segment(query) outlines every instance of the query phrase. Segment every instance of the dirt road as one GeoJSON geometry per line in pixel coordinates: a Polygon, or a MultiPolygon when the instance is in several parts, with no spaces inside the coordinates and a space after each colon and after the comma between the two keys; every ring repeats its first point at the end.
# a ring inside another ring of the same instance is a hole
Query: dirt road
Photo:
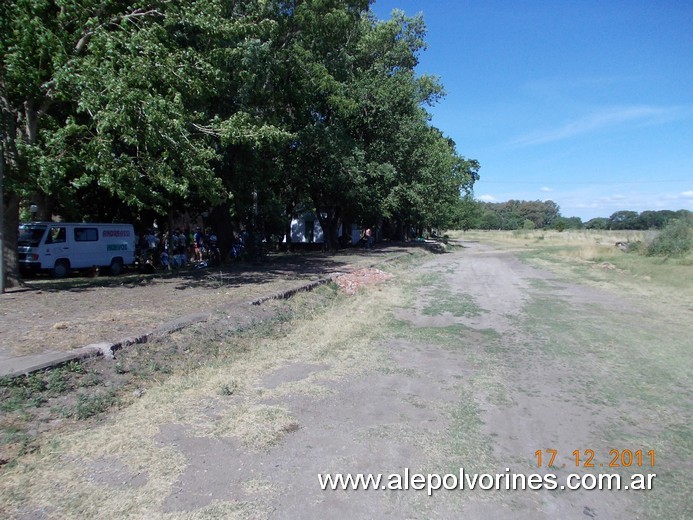
{"type": "Polygon", "coordinates": [[[691,327],[674,313],[566,280],[520,262],[513,254],[475,243],[464,243],[464,249],[431,257],[423,264],[393,267],[393,281],[332,303],[295,324],[279,339],[258,338],[252,351],[167,382],[100,427],[58,439],[51,455],[40,454],[5,476],[0,482],[14,501],[5,504],[6,511],[48,518],[75,515],[202,518],[332,518],[613,519],[690,517],[691,507],[687,484],[691,474],[690,356],[686,356],[691,327]],[[459,476],[462,467],[467,478],[463,489],[433,491],[399,490],[321,490],[318,474],[383,474],[381,485],[397,486],[398,477],[415,473],[459,476]],[[585,474],[617,474],[625,486],[634,474],[644,474],[653,490],[568,490],[560,486],[596,482],[585,474]],[[491,474],[477,482],[485,485],[498,474],[501,488],[537,474],[542,483],[535,489],[469,489],[474,474],[491,474]]]}

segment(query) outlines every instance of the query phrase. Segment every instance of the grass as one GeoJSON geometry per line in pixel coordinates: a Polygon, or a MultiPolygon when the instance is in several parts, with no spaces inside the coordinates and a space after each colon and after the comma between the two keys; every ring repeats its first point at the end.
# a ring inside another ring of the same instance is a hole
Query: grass
{"type": "MultiPolygon", "coordinates": [[[[691,428],[690,383],[693,371],[690,361],[690,302],[693,295],[692,263],[690,256],[681,258],[660,258],[622,252],[613,245],[616,241],[648,240],[643,234],[630,232],[564,232],[499,233],[475,234],[476,239],[488,239],[503,248],[517,250],[525,262],[554,271],[559,277],[558,286],[573,283],[589,284],[619,295],[602,302],[575,302],[553,292],[556,285],[541,282],[531,283],[530,297],[522,312],[514,318],[515,325],[528,333],[533,340],[525,348],[532,352],[536,363],[571,367],[569,373],[570,383],[580,391],[571,399],[584,399],[585,404],[602,413],[606,418],[603,449],[655,450],[659,461],[655,471],[658,475],[656,489],[648,494],[644,509],[651,518],[675,518],[691,506],[685,491],[690,471],[679,462],[693,458],[693,435],[691,428]]],[[[620,468],[622,473],[631,473],[637,469],[620,468]]]]}
{"type": "MultiPolygon", "coordinates": [[[[603,448],[656,450],[667,478],[658,478],[658,488],[649,494],[646,506],[654,518],[674,518],[684,507],[681,489],[686,487],[689,471],[677,461],[690,460],[693,455],[693,436],[690,429],[690,382],[692,374],[689,353],[690,327],[683,322],[663,324],[662,310],[638,317],[636,322],[626,309],[605,309],[598,306],[585,306],[577,314],[574,308],[557,299],[535,297],[521,320],[534,334],[541,349],[549,359],[562,358],[570,365],[574,383],[587,403],[606,414],[608,427],[603,434],[609,441],[603,448]]],[[[655,468],[660,477],[662,469],[655,468]]]]}
{"type": "MultiPolygon", "coordinates": [[[[21,504],[51,504],[66,515],[105,512],[116,518],[137,511],[146,516],[155,514],[183,469],[185,461],[178,450],[160,447],[155,441],[160,425],[174,423],[190,425],[195,436],[216,438],[227,437],[237,438],[246,450],[262,452],[282,442],[283,438],[304,427],[286,408],[266,402],[288,395],[328,396],[331,384],[366,373],[385,373],[392,366],[386,353],[373,347],[389,329],[391,303],[401,298],[401,290],[394,285],[382,291],[365,291],[357,297],[348,298],[336,292],[334,286],[325,286],[287,301],[273,302],[277,307],[276,319],[233,330],[201,325],[171,335],[163,345],[159,342],[133,347],[127,358],[120,358],[115,372],[124,377],[145,377],[142,367],[146,367],[151,378],[160,378],[139,398],[117,413],[117,421],[108,420],[90,429],[77,428],[71,433],[47,437],[43,442],[52,448],[21,459],[20,469],[0,477],[0,484],[6,492],[0,503],[0,512],[21,504]],[[103,458],[115,453],[128,454],[123,460],[132,472],[146,471],[149,476],[147,483],[136,490],[105,490],[86,482],[82,468],[86,462],[103,458]],[[268,389],[261,384],[265,375],[289,362],[329,365],[321,374],[268,389]],[[166,357],[176,360],[169,371],[147,361],[147,355],[153,348],[167,351],[166,357]],[[211,403],[222,409],[212,418],[205,409],[211,403]],[[76,460],[74,464],[65,465],[64,460],[76,460]]],[[[100,417],[108,407],[117,406],[118,393],[101,392],[79,399],[81,417],[100,417]]],[[[412,261],[408,256],[403,263],[409,268],[412,261]]]]}
{"type": "MultiPolygon", "coordinates": [[[[125,515],[134,508],[146,516],[154,514],[182,471],[184,462],[177,450],[158,447],[154,440],[161,424],[178,423],[191,425],[196,436],[235,437],[250,451],[264,451],[302,427],[286,408],[259,402],[285,395],[287,391],[318,395],[327,390],[312,377],[271,389],[262,388],[262,377],[290,360],[316,364],[328,359],[335,368],[329,374],[333,380],[387,366],[383,355],[372,350],[373,339],[381,332],[372,323],[385,318],[384,311],[373,313],[373,306],[338,294],[333,287],[321,287],[309,294],[298,294],[293,300],[272,303],[281,308],[276,319],[239,330],[227,330],[198,326],[172,335],[166,342],[166,349],[176,353],[177,364],[168,369],[146,361],[146,351],[157,346],[153,344],[134,347],[129,358],[120,364],[119,371],[128,376],[144,365],[151,376],[162,377],[143,396],[119,412],[117,421],[107,421],[97,428],[82,429],[45,439],[53,448],[22,459],[19,471],[11,470],[0,478],[0,484],[6,492],[0,502],[0,512],[23,503],[50,504],[69,516],[105,510],[114,518],[125,515]],[[97,485],[85,483],[82,461],[97,460],[114,453],[128,453],[127,464],[134,471],[146,470],[149,476],[147,484],[136,490],[119,489],[96,493],[97,485]],[[217,399],[227,399],[228,406],[211,421],[203,405],[217,399]],[[65,458],[80,462],[65,466],[65,458]],[[52,486],[40,485],[51,480],[52,486]]],[[[117,393],[100,392],[79,397],[77,417],[95,417],[117,404],[117,393]]],[[[384,294],[373,290],[367,294],[377,299],[384,294]]]]}
{"type": "MultiPolygon", "coordinates": [[[[603,417],[603,430],[595,433],[608,446],[623,449],[656,449],[663,484],[647,496],[650,516],[669,519],[686,508],[687,468],[680,463],[693,455],[689,399],[691,368],[687,348],[691,330],[681,311],[658,307],[656,298],[641,302],[649,312],[634,316],[628,306],[607,310],[598,302],[574,302],[552,292],[555,286],[545,282],[530,283],[525,306],[511,319],[516,335],[500,333],[492,329],[478,330],[459,324],[438,327],[412,326],[405,314],[469,316],[484,312],[470,296],[448,289],[445,276],[434,270],[420,275],[411,259],[389,268],[396,274],[396,282],[346,298],[329,285],[276,303],[274,318],[239,328],[224,326],[223,320],[175,333],[163,341],[135,347],[120,366],[121,376],[153,380],[146,393],[109,417],[121,394],[100,390],[82,397],[85,417],[103,420],[44,438],[40,451],[33,450],[0,476],[0,512],[13,513],[26,506],[55,508],[56,516],[156,517],[188,463],[181,447],[161,442],[161,427],[173,424],[183,425],[191,438],[234,439],[248,457],[277,448],[295,432],[312,427],[283,402],[284,398],[324,399],[359,377],[394,377],[426,382],[426,366],[406,368],[396,364],[386,346],[393,341],[406,342],[463,360],[461,372],[429,381],[431,385],[443,385],[457,396],[449,401],[425,400],[411,393],[398,397],[417,410],[433,411],[443,418],[436,423],[377,424],[367,434],[411,445],[417,461],[424,472],[493,472],[509,463],[493,450],[504,442],[490,434],[484,419],[490,410],[509,410],[525,395],[541,400],[531,386],[518,388],[518,371],[530,378],[538,365],[567,379],[556,388],[570,388],[567,398],[603,417]],[[115,456],[133,473],[146,473],[149,478],[141,487],[107,486],[88,480],[87,464],[115,456]],[[267,375],[293,362],[327,367],[323,370],[269,389],[262,384],[267,375]],[[422,293],[429,297],[418,307],[414,305],[422,293]],[[147,357],[154,350],[160,353],[154,360],[147,357]]],[[[271,483],[255,477],[244,484],[247,496],[234,503],[215,503],[190,513],[192,517],[262,518],[270,513],[264,497],[280,494],[271,483]]],[[[529,253],[526,261],[555,266],[565,284],[580,278],[585,259],[560,253],[576,244],[560,245],[547,235],[529,253]]],[[[459,510],[469,498],[514,502],[505,495],[439,492],[435,500],[451,502],[450,510],[459,510]]],[[[59,389],[71,379],[56,376],[51,384],[46,376],[23,382],[36,395],[59,389]]],[[[625,288],[620,277],[633,275],[605,269],[598,282],[610,287],[625,288]]],[[[415,494],[407,496],[424,518],[437,503],[415,494]]],[[[21,430],[7,427],[5,435],[18,445],[26,441],[21,430]]],[[[510,462],[528,470],[535,447],[527,453],[523,467],[519,453],[510,462]]],[[[658,281],[648,290],[661,295],[658,281]]]]}
{"type": "Polygon", "coordinates": [[[72,371],[66,367],[60,367],[54,370],[34,373],[16,378],[6,378],[0,379],[0,412],[14,412],[21,411],[38,406],[50,398],[58,396],[70,390],[73,384],[70,377],[72,371]]]}
{"type": "Polygon", "coordinates": [[[429,300],[423,308],[423,314],[427,316],[437,316],[445,314],[450,314],[456,317],[471,317],[480,315],[482,311],[471,295],[455,293],[445,289],[437,289],[432,292],[429,300]]]}
{"type": "Polygon", "coordinates": [[[74,413],[77,418],[83,420],[96,416],[118,405],[119,401],[116,391],[112,389],[101,391],[91,394],[80,394],[78,398],[74,413]]]}
{"type": "MultiPolygon", "coordinates": [[[[659,458],[657,487],[642,505],[648,518],[675,518],[692,507],[686,491],[689,468],[679,462],[693,458],[693,433],[691,429],[690,381],[693,371],[690,361],[690,303],[693,299],[693,262],[690,255],[679,258],[648,257],[637,253],[625,253],[613,245],[618,241],[651,240],[647,233],[627,232],[509,232],[469,233],[461,238],[492,242],[497,247],[514,251],[529,264],[551,270],[559,276],[554,281],[530,280],[530,291],[523,312],[512,317],[515,327],[526,332],[525,344],[515,346],[537,365],[556,368],[556,374],[578,391],[567,398],[600,412],[605,418],[603,449],[655,450],[659,458]],[[561,290],[571,283],[592,285],[619,296],[591,302],[566,299],[561,290]]],[[[510,361],[507,355],[497,361],[502,364],[510,361]]],[[[638,470],[621,468],[626,475],[638,470]]]]}
{"type": "Polygon", "coordinates": [[[40,445],[38,431],[44,429],[44,425],[52,421],[58,422],[67,417],[83,420],[96,416],[118,405],[118,400],[114,397],[115,389],[106,394],[100,391],[86,390],[99,385],[102,381],[100,374],[78,362],[74,361],[53,369],[14,378],[5,378],[0,380],[0,462],[0,466],[13,463],[25,453],[36,450],[40,445]],[[21,442],[16,441],[21,437],[21,442]]]}
{"type": "Polygon", "coordinates": [[[492,451],[492,439],[482,433],[483,424],[481,420],[481,413],[472,393],[461,395],[462,399],[450,410],[451,422],[448,431],[448,437],[449,465],[446,472],[457,473],[460,467],[464,467],[468,473],[485,473],[497,463],[492,451]]]}
{"type": "Polygon", "coordinates": [[[624,252],[615,246],[616,242],[650,242],[656,235],[657,231],[604,231],[586,230],[557,232],[553,230],[541,231],[516,232],[506,231],[476,231],[456,234],[454,238],[488,242],[498,247],[514,251],[525,261],[538,267],[550,270],[562,277],[641,299],[656,300],[660,306],[690,307],[690,302],[693,298],[693,254],[677,257],[660,257],[624,252]]]}

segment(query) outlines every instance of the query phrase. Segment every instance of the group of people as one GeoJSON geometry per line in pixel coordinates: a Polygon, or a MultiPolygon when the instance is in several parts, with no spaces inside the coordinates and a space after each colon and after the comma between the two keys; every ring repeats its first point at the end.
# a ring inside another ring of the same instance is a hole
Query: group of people
{"type": "MultiPolygon", "coordinates": [[[[154,267],[175,268],[182,267],[191,262],[198,266],[219,265],[223,259],[218,246],[218,236],[211,228],[204,229],[198,226],[192,230],[188,228],[175,228],[172,233],[165,232],[161,233],[156,229],[151,228],[141,233],[137,246],[140,263],[154,267]]],[[[248,234],[244,231],[233,244],[229,252],[230,258],[237,259],[243,254],[248,234]]],[[[374,244],[374,232],[369,226],[363,233],[362,242],[366,249],[371,250],[374,244]]]]}
{"type": "Polygon", "coordinates": [[[195,261],[199,263],[210,263],[214,265],[221,263],[221,257],[218,246],[218,239],[216,234],[209,228],[204,230],[198,226],[193,236],[193,250],[195,261]]]}
{"type": "Polygon", "coordinates": [[[198,264],[220,262],[220,256],[217,244],[217,236],[210,227],[205,230],[197,226],[194,230],[177,228],[171,233],[159,233],[153,229],[149,229],[141,233],[138,245],[140,261],[144,264],[149,264],[166,268],[172,267],[176,268],[184,266],[190,262],[194,262],[198,264]]]}

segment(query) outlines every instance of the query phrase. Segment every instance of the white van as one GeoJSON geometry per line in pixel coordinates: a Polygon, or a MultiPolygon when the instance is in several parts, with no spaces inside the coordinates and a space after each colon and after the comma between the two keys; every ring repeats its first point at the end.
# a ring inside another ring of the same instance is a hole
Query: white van
{"type": "Polygon", "coordinates": [[[20,270],[24,273],[50,270],[55,277],[64,277],[72,270],[86,269],[96,267],[108,267],[113,275],[121,274],[124,266],[133,264],[135,260],[135,244],[136,240],[133,225],[127,224],[33,222],[19,225],[18,256],[20,270]]]}

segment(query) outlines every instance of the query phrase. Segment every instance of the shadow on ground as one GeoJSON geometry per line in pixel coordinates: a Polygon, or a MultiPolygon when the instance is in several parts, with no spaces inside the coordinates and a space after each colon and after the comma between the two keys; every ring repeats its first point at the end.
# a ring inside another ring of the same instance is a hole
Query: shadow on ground
{"type": "Polygon", "coordinates": [[[202,288],[236,287],[249,284],[262,284],[279,277],[300,279],[347,270],[354,260],[364,258],[373,258],[373,263],[394,253],[423,248],[425,243],[389,243],[371,251],[358,248],[340,250],[333,254],[320,252],[296,253],[277,253],[268,255],[259,262],[233,262],[217,266],[198,268],[192,264],[181,269],[172,271],[158,270],[152,273],[142,273],[133,268],[126,270],[124,274],[119,276],[85,276],[79,273],[75,273],[63,279],[55,279],[40,275],[24,280],[26,287],[8,291],[14,293],[36,290],[47,292],[82,292],[97,288],[120,287],[133,288],[146,286],[159,281],[171,282],[178,281],[177,289],[202,288]]]}

